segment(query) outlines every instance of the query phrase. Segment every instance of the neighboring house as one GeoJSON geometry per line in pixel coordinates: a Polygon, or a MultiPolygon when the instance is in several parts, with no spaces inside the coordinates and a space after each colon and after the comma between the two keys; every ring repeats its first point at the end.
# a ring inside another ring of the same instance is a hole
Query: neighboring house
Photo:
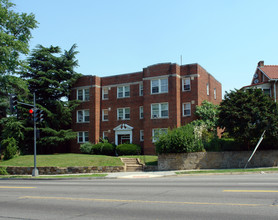
{"type": "Polygon", "coordinates": [[[71,99],[76,99],[82,101],[73,114],[73,120],[72,129],[77,132],[77,140],[71,142],[71,152],[79,152],[80,144],[89,141],[93,143],[97,142],[102,138],[108,138],[109,142],[115,143],[117,145],[127,142],[137,144],[141,146],[144,154],[155,154],[155,148],[154,144],[157,134],[170,128],[179,127],[188,123],[197,118],[194,115],[196,105],[200,105],[205,99],[215,104],[219,104],[222,99],[221,84],[203,68],[197,64],[181,65],[166,63],[149,66],[140,72],[103,77],[93,76],[82,76],[75,84],[72,90],[71,99]]]}
{"type": "Polygon", "coordinates": [[[277,99],[277,91],[278,71],[278,65],[264,65],[264,61],[261,61],[259,62],[252,80],[251,85],[250,85],[243,87],[243,89],[256,88],[262,89],[263,90],[265,94],[267,94],[275,100],[276,103],[277,99]]]}

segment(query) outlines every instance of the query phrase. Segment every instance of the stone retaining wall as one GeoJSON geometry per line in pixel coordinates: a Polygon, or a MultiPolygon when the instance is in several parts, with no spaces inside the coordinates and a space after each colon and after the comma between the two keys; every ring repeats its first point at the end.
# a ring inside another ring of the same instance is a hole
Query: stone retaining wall
{"type": "MultiPolygon", "coordinates": [[[[191,153],[169,154],[162,154],[158,156],[158,170],[173,170],[208,169],[215,169],[238,168],[244,168],[245,165],[252,153],[252,151],[240,151],[242,152],[234,151],[235,152],[201,152],[191,153]]],[[[274,150],[267,151],[257,151],[254,155],[252,159],[248,164],[247,168],[256,167],[272,167],[277,166],[278,160],[278,151],[274,150]]]]}
{"type": "MultiPolygon", "coordinates": [[[[119,172],[123,172],[124,170],[124,166],[108,166],[98,167],[94,166],[92,167],[37,167],[38,170],[40,175],[46,175],[65,174],[69,174],[88,173],[100,173],[119,172]]],[[[32,173],[33,167],[11,167],[11,166],[6,169],[9,174],[14,175],[31,175],[32,173]]]]}

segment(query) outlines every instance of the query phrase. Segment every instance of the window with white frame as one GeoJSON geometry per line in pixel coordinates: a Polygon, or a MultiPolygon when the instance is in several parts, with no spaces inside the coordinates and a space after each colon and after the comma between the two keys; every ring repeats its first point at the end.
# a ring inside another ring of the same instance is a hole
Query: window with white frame
{"type": "Polygon", "coordinates": [[[89,110],[78,110],[77,113],[77,121],[78,123],[89,122],[89,110]]]}
{"type": "Polygon", "coordinates": [[[103,88],[102,91],[102,100],[108,100],[108,95],[109,89],[107,88],[103,88]]]}
{"type": "Polygon", "coordinates": [[[164,78],[162,79],[157,79],[151,80],[151,94],[167,93],[168,91],[168,78],[164,78]]]}
{"type": "Polygon", "coordinates": [[[140,106],[139,109],[139,115],[140,119],[143,119],[144,117],[143,110],[143,106],[140,106]]]}
{"type": "Polygon", "coordinates": [[[130,108],[118,108],[117,111],[117,119],[120,120],[129,120],[130,118],[130,108]]]}
{"type": "Polygon", "coordinates": [[[103,109],[102,112],[102,121],[108,121],[108,111],[109,113],[108,109],[103,109]]]}
{"type": "Polygon", "coordinates": [[[164,134],[168,132],[168,129],[166,128],[155,128],[157,129],[152,129],[152,141],[153,143],[159,140],[159,136],[162,134],[164,134]]]}
{"type": "Polygon", "coordinates": [[[140,141],[144,141],[144,130],[140,130],[140,141]]]}
{"type": "Polygon", "coordinates": [[[123,98],[130,97],[130,87],[129,85],[127,86],[121,86],[117,87],[117,98],[123,98]]]}
{"type": "Polygon", "coordinates": [[[210,93],[209,91],[210,87],[209,89],[209,83],[207,83],[207,95],[211,94],[210,93]]]}
{"type": "Polygon", "coordinates": [[[189,102],[187,103],[183,103],[183,116],[191,116],[191,103],[189,102]]]}
{"type": "Polygon", "coordinates": [[[88,135],[88,131],[84,131],[76,133],[78,134],[77,137],[78,135],[78,140],[77,138],[78,143],[84,143],[89,141],[88,135]]]}
{"type": "Polygon", "coordinates": [[[140,83],[139,86],[139,95],[142,96],[143,96],[143,83],[140,83]]]}
{"type": "Polygon", "coordinates": [[[184,78],[182,81],[182,90],[185,91],[190,91],[191,89],[191,84],[190,77],[186,77],[188,78],[184,78]]]}
{"type": "Polygon", "coordinates": [[[168,109],[168,103],[157,103],[155,104],[151,104],[151,114],[152,112],[151,117],[152,119],[159,118],[168,118],[169,114],[168,109]]]}
{"type": "Polygon", "coordinates": [[[216,99],[217,98],[216,93],[216,88],[214,88],[214,99],[216,99]]]}
{"type": "Polygon", "coordinates": [[[107,141],[108,137],[109,131],[103,131],[103,139],[106,139],[107,141]]]}
{"type": "Polygon", "coordinates": [[[84,101],[89,101],[89,88],[87,89],[77,89],[77,100],[84,101]]]}

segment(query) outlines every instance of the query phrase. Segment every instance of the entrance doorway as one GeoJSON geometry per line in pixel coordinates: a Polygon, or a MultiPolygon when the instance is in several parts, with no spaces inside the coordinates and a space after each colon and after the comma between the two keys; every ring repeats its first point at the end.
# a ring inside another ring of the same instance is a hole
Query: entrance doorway
{"type": "Polygon", "coordinates": [[[126,124],[121,124],[119,125],[113,129],[115,132],[115,144],[117,145],[125,143],[132,143],[132,133],[133,127],[130,126],[126,124]]]}
{"type": "Polygon", "coordinates": [[[130,134],[126,134],[122,135],[118,135],[118,144],[121,144],[130,143],[130,134]]]}

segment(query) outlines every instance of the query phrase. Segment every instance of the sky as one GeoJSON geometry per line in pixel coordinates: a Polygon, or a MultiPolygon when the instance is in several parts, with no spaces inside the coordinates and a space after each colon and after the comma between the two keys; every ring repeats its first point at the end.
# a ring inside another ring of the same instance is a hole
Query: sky
{"type": "Polygon", "coordinates": [[[266,65],[278,65],[278,0],[140,0],[10,0],[17,5],[13,9],[18,12],[33,13],[39,23],[38,28],[32,31],[33,37],[30,42],[30,50],[34,49],[36,45],[40,44],[46,47],[51,45],[58,46],[63,50],[69,50],[73,44],[77,45],[79,67],[75,70],[84,75],[107,76],[141,71],[145,67],[159,63],[170,63],[185,64],[198,63],[217,79],[222,85],[222,95],[231,90],[237,89],[250,84],[259,61],[263,60],[266,65]]]}

